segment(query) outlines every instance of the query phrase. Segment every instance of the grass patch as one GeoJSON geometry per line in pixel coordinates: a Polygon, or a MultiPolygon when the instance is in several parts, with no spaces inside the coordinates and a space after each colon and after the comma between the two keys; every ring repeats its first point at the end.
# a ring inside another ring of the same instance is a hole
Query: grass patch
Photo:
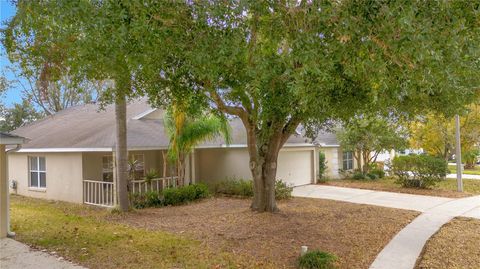
{"type": "Polygon", "coordinates": [[[456,192],[457,184],[455,179],[446,179],[439,182],[434,186],[428,189],[405,188],[395,183],[395,178],[385,178],[373,181],[364,181],[345,179],[326,182],[326,185],[355,188],[366,189],[395,192],[415,194],[436,196],[457,198],[458,197],[463,197],[480,194],[480,180],[463,179],[464,187],[464,193],[456,192]]]}
{"type": "Polygon", "coordinates": [[[416,268],[436,268],[440,269],[447,268],[480,268],[480,220],[476,219],[462,218],[456,218],[445,225],[429,240],[424,248],[423,255],[417,262],[416,268]]]}
{"type": "MultiPolygon", "coordinates": [[[[198,240],[161,231],[150,231],[140,228],[134,228],[124,225],[107,221],[112,215],[107,210],[60,202],[55,202],[23,197],[13,195],[11,201],[12,228],[17,234],[16,239],[34,247],[51,251],[55,251],[67,259],[90,268],[211,268],[256,267],[255,265],[238,255],[234,256],[219,250],[213,252],[201,244],[198,240]]],[[[121,214],[116,218],[122,218],[121,214]]]]}
{"type": "MultiPolygon", "coordinates": [[[[478,165],[476,165],[474,169],[465,169],[463,170],[463,174],[478,175],[480,175],[480,166],[478,165]]],[[[449,165],[448,167],[450,171],[450,173],[455,174],[456,174],[456,166],[454,165],[449,165]]]]}

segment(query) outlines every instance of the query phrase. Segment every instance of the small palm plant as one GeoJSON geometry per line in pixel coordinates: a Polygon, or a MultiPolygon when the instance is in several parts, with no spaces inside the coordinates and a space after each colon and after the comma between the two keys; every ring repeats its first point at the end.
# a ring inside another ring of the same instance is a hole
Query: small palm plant
{"type": "Polygon", "coordinates": [[[146,173],[144,178],[146,183],[151,183],[153,179],[158,178],[159,176],[159,174],[157,170],[152,168],[153,169],[151,169],[146,173]]]}
{"type": "Polygon", "coordinates": [[[185,159],[188,154],[192,152],[197,145],[206,140],[210,140],[219,136],[223,136],[227,144],[230,144],[231,138],[231,133],[230,126],[227,119],[210,114],[205,114],[193,116],[187,114],[179,105],[173,105],[166,114],[164,121],[168,137],[169,137],[170,141],[168,152],[168,159],[172,162],[176,163],[177,169],[177,173],[179,182],[184,182],[185,174],[185,159]]]}

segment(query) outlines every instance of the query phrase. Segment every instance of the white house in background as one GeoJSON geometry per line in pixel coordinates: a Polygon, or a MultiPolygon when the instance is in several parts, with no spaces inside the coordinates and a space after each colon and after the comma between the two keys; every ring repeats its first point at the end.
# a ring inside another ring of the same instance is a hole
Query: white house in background
{"type": "MultiPolygon", "coordinates": [[[[10,180],[16,187],[10,191],[25,196],[107,206],[112,206],[116,204],[114,193],[116,186],[114,163],[115,145],[115,115],[113,106],[108,106],[101,112],[96,104],[86,104],[66,109],[46,118],[17,129],[14,134],[31,138],[18,152],[11,153],[9,158],[10,180]]],[[[127,110],[127,139],[129,158],[137,161],[132,182],[130,187],[131,191],[159,190],[178,183],[172,168],[163,169],[163,159],[169,143],[165,133],[163,122],[163,111],[150,107],[146,101],[142,99],[129,103],[127,110]],[[159,175],[167,175],[146,183],[143,176],[151,169],[157,170],[159,175]]],[[[339,178],[339,169],[349,170],[355,168],[352,154],[341,150],[335,135],[331,133],[322,133],[314,142],[300,135],[292,136],[279,153],[277,177],[295,186],[314,183],[317,176],[319,151],[325,152],[328,168],[326,176],[330,178],[339,178]]],[[[232,132],[232,144],[226,145],[222,138],[206,142],[197,147],[187,159],[185,184],[192,182],[214,183],[229,178],[250,179],[249,160],[246,145],[246,133],[240,120],[234,118],[231,122],[232,132]]]]}

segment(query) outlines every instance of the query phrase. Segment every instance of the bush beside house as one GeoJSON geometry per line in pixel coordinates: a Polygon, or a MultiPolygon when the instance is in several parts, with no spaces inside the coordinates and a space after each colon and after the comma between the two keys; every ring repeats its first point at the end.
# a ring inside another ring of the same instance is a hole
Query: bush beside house
{"type": "Polygon", "coordinates": [[[176,188],[172,188],[166,189],[159,193],[157,192],[136,193],[131,195],[130,199],[133,207],[138,209],[150,207],[156,207],[172,205],[178,205],[186,203],[208,197],[210,194],[208,187],[204,184],[200,183],[180,187],[176,188]]]}
{"type": "Polygon", "coordinates": [[[393,159],[392,164],[392,171],[397,177],[397,183],[405,187],[427,188],[433,186],[438,182],[445,178],[448,172],[449,172],[447,163],[442,159],[426,155],[410,155],[408,156],[400,156],[393,159]]]}
{"type": "MultiPolygon", "coordinates": [[[[235,197],[253,197],[253,181],[249,180],[237,179],[226,179],[226,180],[219,182],[213,186],[213,191],[217,194],[235,197]]],[[[290,186],[282,180],[275,180],[275,199],[279,200],[291,198],[291,194],[294,188],[290,186]]]]}

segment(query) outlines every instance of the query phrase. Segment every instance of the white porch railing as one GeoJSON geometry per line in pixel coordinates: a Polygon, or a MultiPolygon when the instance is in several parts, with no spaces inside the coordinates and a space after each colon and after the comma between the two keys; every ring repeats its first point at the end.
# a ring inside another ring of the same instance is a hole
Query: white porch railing
{"type": "MultiPolygon", "coordinates": [[[[108,207],[112,207],[116,206],[115,193],[115,187],[113,182],[109,182],[89,180],[83,180],[83,199],[85,204],[108,207]]],[[[147,181],[148,180],[138,180],[130,181],[130,193],[135,194],[137,193],[140,194],[148,192],[160,192],[165,189],[173,187],[177,187],[177,183],[178,177],[174,176],[172,177],[162,178],[158,178],[147,181]]]]}
{"type": "Polygon", "coordinates": [[[149,192],[159,192],[167,188],[173,187],[177,187],[177,181],[178,177],[176,176],[172,176],[174,177],[161,178],[157,178],[149,180],[150,181],[144,180],[135,180],[131,181],[130,186],[131,186],[130,191],[133,194],[140,193],[138,194],[149,192]]]}
{"type": "Polygon", "coordinates": [[[83,195],[84,203],[87,204],[101,206],[109,207],[113,207],[116,205],[115,200],[115,191],[113,182],[109,182],[88,180],[83,180],[83,195]]]}

